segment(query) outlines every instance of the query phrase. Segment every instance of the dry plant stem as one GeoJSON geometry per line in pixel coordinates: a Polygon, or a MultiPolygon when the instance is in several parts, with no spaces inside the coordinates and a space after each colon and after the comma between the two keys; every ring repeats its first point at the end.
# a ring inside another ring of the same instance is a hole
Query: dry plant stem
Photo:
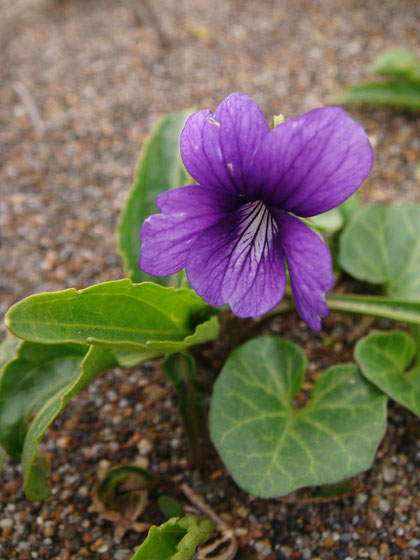
{"type": "Polygon", "coordinates": [[[192,490],[193,489],[184,482],[180,487],[183,492],[190,502],[197,507],[200,511],[214,522],[218,526],[227,528],[228,526],[196,493],[192,490]]]}
{"type": "Polygon", "coordinates": [[[209,544],[201,547],[197,556],[199,560],[205,560],[209,555],[215,551],[225,543],[228,543],[226,549],[216,556],[210,557],[216,560],[234,560],[238,549],[238,542],[237,537],[248,532],[244,529],[232,528],[217,515],[185,482],[180,487],[185,495],[189,500],[201,513],[205,515],[213,521],[221,532],[222,536],[209,544]]]}
{"type": "Polygon", "coordinates": [[[350,334],[348,337],[348,340],[353,340],[353,341],[357,340],[362,337],[362,336],[372,325],[375,322],[376,318],[370,316],[366,316],[362,318],[362,319],[352,332],[350,334]]]}
{"type": "Polygon", "coordinates": [[[197,556],[198,560],[206,560],[210,554],[217,550],[221,546],[228,541],[228,545],[226,550],[216,556],[212,555],[213,560],[233,560],[235,557],[238,549],[238,545],[236,537],[233,530],[229,529],[222,532],[222,537],[207,545],[202,546],[198,552],[197,556]]]}
{"type": "Polygon", "coordinates": [[[149,0],[123,0],[123,2],[134,15],[138,25],[150,25],[156,32],[159,41],[162,47],[166,48],[170,47],[172,42],[162,24],[161,18],[159,18],[151,1],[149,0]]]}
{"type": "Polygon", "coordinates": [[[45,131],[45,126],[42,120],[36,104],[34,99],[27,87],[23,82],[18,82],[13,84],[13,88],[19,97],[32,124],[36,134],[39,138],[43,138],[45,131]]]}

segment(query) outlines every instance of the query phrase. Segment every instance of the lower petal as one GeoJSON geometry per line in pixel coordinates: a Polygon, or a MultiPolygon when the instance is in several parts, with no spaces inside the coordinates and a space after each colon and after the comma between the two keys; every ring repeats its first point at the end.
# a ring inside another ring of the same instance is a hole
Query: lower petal
{"type": "Polygon", "coordinates": [[[231,215],[208,229],[198,237],[188,254],[186,264],[186,274],[191,285],[202,298],[214,307],[229,303],[234,314],[242,318],[259,316],[273,308],[283,297],[286,283],[284,257],[279,241],[277,224],[266,207],[260,202],[253,202],[244,205],[231,215]]]}
{"type": "Polygon", "coordinates": [[[157,197],[156,204],[163,213],[150,216],[143,224],[140,234],[140,239],[142,243],[140,257],[140,268],[146,273],[157,276],[164,276],[173,274],[184,268],[187,253],[198,236],[207,228],[212,226],[238,207],[239,199],[235,196],[222,190],[200,186],[185,186],[163,193],[157,197]]]}
{"type": "Polygon", "coordinates": [[[325,295],[332,287],[334,283],[330,250],[320,237],[298,219],[283,211],[273,210],[277,221],[281,243],[286,259],[289,271],[292,290],[297,310],[301,317],[313,330],[321,330],[321,317],[328,316],[329,310],[325,300],[325,295]]]}

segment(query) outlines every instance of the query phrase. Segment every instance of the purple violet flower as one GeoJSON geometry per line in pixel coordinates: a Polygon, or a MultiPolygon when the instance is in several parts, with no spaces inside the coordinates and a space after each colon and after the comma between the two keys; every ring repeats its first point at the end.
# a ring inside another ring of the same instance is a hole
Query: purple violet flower
{"type": "Polygon", "coordinates": [[[287,120],[270,130],[258,105],[250,98],[240,93],[232,93],[220,104],[215,113],[206,110],[198,111],[189,118],[181,134],[181,154],[186,168],[199,185],[185,186],[160,194],[155,201],[162,214],[151,215],[144,223],[140,233],[141,247],[140,268],[148,274],[159,276],[171,275],[185,268],[190,285],[206,302],[215,307],[229,303],[233,313],[242,318],[259,316],[273,308],[283,297],[286,285],[285,259],[288,265],[292,291],[299,314],[312,329],[320,330],[321,319],[330,313],[324,298],[334,282],[329,248],[319,237],[298,218],[315,216],[339,205],[356,191],[369,173],[373,162],[373,153],[365,131],[340,107],[329,107],[313,110],[299,117],[287,120]]]}

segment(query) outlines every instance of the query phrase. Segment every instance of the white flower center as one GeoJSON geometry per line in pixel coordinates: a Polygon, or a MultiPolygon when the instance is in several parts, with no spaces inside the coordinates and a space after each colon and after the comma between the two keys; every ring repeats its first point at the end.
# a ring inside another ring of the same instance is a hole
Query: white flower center
{"type": "Polygon", "coordinates": [[[252,255],[256,262],[260,260],[265,250],[272,244],[274,236],[278,233],[278,228],[275,220],[266,206],[262,201],[254,201],[241,206],[240,219],[238,226],[238,244],[235,251],[236,256],[245,256],[252,247],[252,255]]]}

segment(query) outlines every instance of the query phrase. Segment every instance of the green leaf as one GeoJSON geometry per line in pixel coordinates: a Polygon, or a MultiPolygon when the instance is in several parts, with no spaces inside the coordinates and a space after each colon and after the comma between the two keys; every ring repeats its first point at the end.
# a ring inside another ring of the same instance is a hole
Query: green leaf
{"type": "Polygon", "coordinates": [[[356,345],[355,356],[361,370],[365,377],[390,397],[409,409],[416,414],[420,416],[420,368],[406,369],[410,366],[415,354],[415,345],[412,337],[407,333],[400,331],[392,331],[384,333],[374,333],[360,340],[356,345]]]}
{"type": "Polygon", "coordinates": [[[100,496],[113,490],[128,480],[129,478],[136,477],[145,482],[145,484],[156,480],[155,476],[147,470],[134,464],[132,464],[112,469],[107,475],[101,484],[98,489],[98,495],[100,496]]]}
{"type": "Polygon", "coordinates": [[[214,316],[215,310],[211,308],[191,290],[168,288],[151,283],[133,284],[128,278],[118,281],[103,283],[78,291],[72,288],[61,292],[33,295],[16,304],[7,312],[5,322],[9,330],[18,337],[43,344],[68,342],[97,345],[128,352],[149,352],[153,355],[180,351],[193,344],[199,344],[216,337],[218,330],[218,319],[214,316]]]}
{"type": "Polygon", "coordinates": [[[33,463],[27,479],[26,494],[33,501],[39,501],[47,499],[50,495],[50,488],[47,481],[49,473],[49,464],[48,457],[39,455],[33,463]]]}
{"type": "Polygon", "coordinates": [[[254,495],[262,497],[275,497],[284,495],[302,486],[331,484],[354,475],[369,468],[386,426],[386,397],[363,378],[356,366],[352,364],[333,367],[323,374],[312,389],[310,403],[302,408],[293,407],[293,397],[300,391],[307,363],[300,349],[281,338],[261,337],[244,344],[231,354],[215,384],[210,416],[210,426],[212,439],[228,469],[239,486],[254,495]]]}
{"type": "Polygon", "coordinates": [[[170,354],[163,363],[163,369],[166,375],[171,382],[178,395],[179,403],[179,411],[192,447],[194,459],[198,462],[200,461],[201,440],[203,436],[206,424],[206,418],[204,406],[206,395],[204,388],[197,376],[195,361],[189,354],[170,354]]]}
{"type": "Polygon", "coordinates": [[[420,63],[411,52],[404,48],[392,48],[386,50],[378,56],[369,68],[370,71],[380,75],[402,77],[409,80],[416,81],[420,80],[420,63]]]}
{"type": "Polygon", "coordinates": [[[0,474],[3,468],[4,463],[6,456],[6,452],[0,445],[0,474]]]}
{"type": "Polygon", "coordinates": [[[362,206],[360,200],[360,195],[358,190],[354,194],[345,201],[338,207],[342,215],[344,225],[347,225],[356,213],[360,210],[362,206]]]}
{"type": "Polygon", "coordinates": [[[302,219],[303,222],[311,228],[332,233],[340,230],[344,223],[343,216],[341,212],[338,207],[331,210],[313,217],[309,219],[302,219]]]}
{"type": "Polygon", "coordinates": [[[0,442],[7,452],[21,461],[24,480],[24,489],[29,499],[38,500],[46,497],[48,493],[45,478],[48,474],[45,459],[36,460],[40,442],[45,431],[63,409],[74,394],[85,387],[98,373],[114,366],[116,362],[110,350],[91,347],[87,353],[86,347],[72,344],[44,345],[31,342],[22,342],[18,350],[17,357],[5,366],[1,382],[0,395],[0,442]]]}
{"type": "Polygon", "coordinates": [[[15,355],[16,350],[20,341],[16,338],[11,335],[7,335],[5,339],[0,343],[0,372],[3,368],[15,355]]]}
{"type": "Polygon", "coordinates": [[[68,373],[66,380],[51,376],[50,381],[52,386],[57,382],[54,394],[40,402],[41,406],[30,425],[24,443],[21,460],[24,483],[24,489],[28,498],[32,500],[38,499],[31,492],[30,481],[33,467],[41,440],[46,430],[75,394],[87,387],[92,380],[100,373],[108,370],[117,365],[112,352],[107,349],[91,346],[78,368],[68,373]]]}
{"type": "Polygon", "coordinates": [[[404,299],[400,299],[377,296],[346,294],[333,294],[326,297],[326,301],[330,310],[339,312],[352,313],[365,316],[366,315],[379,318],[383,318],[398,322],[403,322],[415,325],[420,325],[420,302],[408,301],[404,299]]]}
{"type": "Polygon", "coordinates": [[[140,249],[139,232],[144,220],[158,211],[154,201],[157,195],[163,192],[192,182],[183,165],[180,155],[180,134],[187,118],[192,112],[186,111],[171,114],[161,119],[149,137],[142,150],[135,172],[133,185],[122,210],[117,231],[118,250],[123,259],[126,275],[136,282],[141,282],[147,280],[152,280],[160,284],[167,285],[173,281],[173,277],[156,277],[150,276],[141,271],[138,265],[140,249]]]}
{"type": "Polygon", "coordinates": [[[152,360],[160,356],[160,352],[150,352],[146,351],[140,352],[132,352],[114,351],[114,354],[117,360],[119,366],[123,368],[132,368],[147,361],[152,360]]]}
{"type": "Polygon", "coordinates": [[[388,294],[398,299],[420,300],[420,205],[407,203],[390,206],[368,206],[359,211],[353,218],[340,239],[340,249],[339,260],[343,269],[356,278],[373,283],[382,284],[388,294]]]}
{"type": "Polygon", "coordinates": [[[5,366],[1,380],[0,395],[0,442],[7,452],[16,458],[20,459],[27,433],[27,424],[42,404],[55,395],[67,384],[69,378],[78,375],[83,358],[86,353],[86,347],[68,344],[58,345],[45,345],[28,342],[22,342],[18,350],[17,357],[5,366]]]}
{"type": "Polygon", "coordinates": [[[210,537],[214,529],[214,525],[210,520],[198,518],[192,515],[181,518],[173,518],[158,527],[152,526],[149,531],[147,538],[133,556],[130,560],[189,560],[194,556],[198,547],[206,542],[210,537]]]}
{"type": "Polygon", "coordinates": [[[369,104],[393,106],[407,109],[416,110],[420,110],[420,87],[418,83],[399,81],[392,81],[388,82],[375,82],[351,86],[344,90],[330,97],[329,102],[333,104],[365,103],[369,104]]]}
{"type": "Polygon", "coordinates": [[[184,514],[184,510],[182,504],[176,499],[169,495],[163,494],[157,500],[157,505],[160,511],[165,518],[169,519],[173,517],[182,517],[184,514]]]}

